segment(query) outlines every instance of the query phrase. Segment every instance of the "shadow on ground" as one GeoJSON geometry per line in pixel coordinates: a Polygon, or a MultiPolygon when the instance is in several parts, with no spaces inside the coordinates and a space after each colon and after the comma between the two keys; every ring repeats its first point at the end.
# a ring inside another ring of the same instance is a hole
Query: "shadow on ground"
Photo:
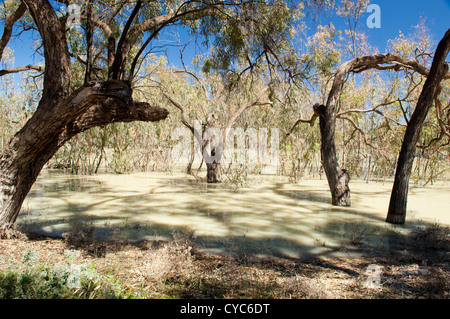
{"type": "MultiPolygon", "coordinates": [[[[387,224],[376,214],[368,213],[364,205],[348,208],[335,207],[331,205],[326,188],[271,182],[256,182],[249,187],[238,190],[221,185],[209,185],[184,177],[165,177],[154,179],[144,188],[130,188],[125,192],[118,190],[111,184],[98,179],[70,177],[66,176],[45,182],[29,194],[31,210],[24,210],[19,217],[19,223],[30,237],[48,236],[77,238],[82,240],[111,241],[134,243],[168,241],[176,234],[190,239],[198,248],[217,254],[229,254],[237,256],[270,256],[297,259],[338,256],[348,257],[360,255],[381,256],[437,260],[447,260],[449,256],[448,227],[417,221],[410,222],[400,227],[387,224]]],[[[359,196],[364,196],[365,192],[359,192],[359,196]]]]}

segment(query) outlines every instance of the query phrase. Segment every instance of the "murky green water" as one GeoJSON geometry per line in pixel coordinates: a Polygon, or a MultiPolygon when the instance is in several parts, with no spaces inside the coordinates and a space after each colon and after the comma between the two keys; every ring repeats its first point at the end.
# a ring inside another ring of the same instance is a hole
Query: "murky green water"
{"type": "Polygon", "coordinates": [[[215,252],[233,251],[243,253],[281,255],[295,258],[308,255],[350,254],[354,245],[361,249],[367,247],[384,250],[392,249],[409,229],[438,222],[444,225],[450,225],[449,203],[450,183],[441,183],[423,188],[411,185],[409,198],[407,224],[401,228],[384,223],[392,186],[391,182],[351,182],[352,207],[344,208],[331,206],[327,180],[303,180],[296,184],[289,183],[286,178],[275,176],[251,176],[246,186],[238,189],[231,183],[211,185],[181,173],[137,173],[125,175],[101,174],[93,176],[73,176],[50,171],[43,171],[26,200],[18,221],[40,231],[56,234],[61,234],[68,230],[73,221],[83,219],[100,228],[99,236],[136,240],[166,237],[176,231],[188,233],[196,239],[200,246],[215,252]]]}

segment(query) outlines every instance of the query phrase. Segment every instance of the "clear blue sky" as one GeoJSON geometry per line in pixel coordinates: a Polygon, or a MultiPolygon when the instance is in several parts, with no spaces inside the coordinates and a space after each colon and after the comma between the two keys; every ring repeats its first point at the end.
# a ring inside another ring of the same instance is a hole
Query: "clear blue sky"
{"type": "MultiPolygon", "coordinates": [[[[450,27],[450,0],[374,0],[370,2],[379,5],[381,9],[381,29],[367,29],[369,40],[384,53],[388,40],[397,37],[400,31],[407,34],[413,31],[412,27],[418,24],[422,16],[427,19],[427,25],[430,29],[436,45],[450,27]]],[[[368,12],[367,17],[371,14],[368,12]]]]}
{"type": "MultiPolygon", "coordinates": [[[[384,52],[387,44],[388,40],[397,37],[400,31],[407,34],[413,31],[412,27],[418,23],[422,17],[427,18],[427,24],[430,29],[436,45],[445,33],[450,27],[450,0],[374,0],[370,2],[379,5],[381,9],[381,29],[366,29],[371,44],[379,48],[379,52],[384,52]]],[[[19,39],[12,40],[10,43],[15,52],[16,59],[15,66],[19,66],[27,64],[39,62],[39,56],[31,57],[32,51],[30,50],[31,42],[31,36],[29,33],[24,33],[19,39]]],[[[170,63],[178,64],[178,52],[176,48],[174,53],[169,55],[170,63]]],[[[186,62],[189,63],[188,59],[194,55],[194,50],[186,53],[186,62]]],[[[328,24],[322,18],[321,24],[328,24]]],[[[366,13],[364,20],[371,14],[366,13]]],[[[1,26],[0,31],[1,33],[4,26],[1,26]]]]}

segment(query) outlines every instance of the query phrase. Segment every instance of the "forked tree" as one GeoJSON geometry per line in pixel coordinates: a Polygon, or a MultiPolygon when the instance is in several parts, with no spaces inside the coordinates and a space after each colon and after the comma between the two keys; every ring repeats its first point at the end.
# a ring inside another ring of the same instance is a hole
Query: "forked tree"
{"type": "MultiPolygon", "coordinates": [[[[189,118],[189,110],[185,103],[178,100],[163,88],[162,93],[170,103],[180,111],[181,115],[181,121],[186,128],[191,132],[192,136],[195,140],[194,146],[199,146],[191,154],[191,158],[187,168],[187,173],[195,176],[192,170],[192,166],[196,155],[200,155],[201,159],[201,165],[204,161],[207,169],[207,183],[216,183],[221,182],[221,177],[223,168],[223,163],[227,160],[232,163],[232,158],[225,159],[225,150],[227,141],[229,137],[234,138],[232,131],[232,127],[239,117],[248,109],[257,106],[271,105],[272,103],[268,98],[270,90],[269,85],[261,89],[253,98],[244,102],[233,110],[230,104],[228,108],[225,123],[219,123],[217,114],[218,110],[212,109],[203,123],[197,120],[200,125],[197,128],[193,119],[189,118]]],[[[176,71],[191,75],[201,87],[203,92],[203,99],[208,101],[208,104],[213,106],[219,104],[222,97],[219,93],[208,92],[207,87],[199,77],[186,69],[183,71],[176,71]]],[[[235,91],[232,95],[237,95],[235,91]]],[[[226,103],[233,103],[228,101],[226,103]]]]}

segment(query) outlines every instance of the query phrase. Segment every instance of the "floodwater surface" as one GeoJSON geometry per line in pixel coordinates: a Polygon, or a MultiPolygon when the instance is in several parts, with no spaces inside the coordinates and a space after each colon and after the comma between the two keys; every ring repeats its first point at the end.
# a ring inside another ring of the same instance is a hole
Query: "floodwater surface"
{"type": "Polygon", "coordinates": [[[413,228],[436,224],[450,225],[449,203],[450,183],[442,182],[424,188],[411,184],[409,192],[407,223],[403,226],[395,226],[384,223],[393,182],[374,182],[350,181],[352,207],[335,207],[330,204],[330,195],[326,180],[301,180],[297,183],[289,183],[287,178],[278,176],[250,176],[244,188],[229,181],[219,184],[210,184],[181,173],[163,173],[101,174],[90,176],[75,176],[46,170],[42,172],[25,202],[18,222],[38,231],[60,235],[69,230],[74,221],[84,220],[96,227],[98,236],[123,240],[148,240],[167,238],[175,232],[181,232],[190,236],[203,248],[216,253],[227,252],[262,255],[272,255],[296,258],[312,255],[349,254],[355,246],[361,249],[369,247],[372,251],[393,249],[400,238],[413,228]]]}

